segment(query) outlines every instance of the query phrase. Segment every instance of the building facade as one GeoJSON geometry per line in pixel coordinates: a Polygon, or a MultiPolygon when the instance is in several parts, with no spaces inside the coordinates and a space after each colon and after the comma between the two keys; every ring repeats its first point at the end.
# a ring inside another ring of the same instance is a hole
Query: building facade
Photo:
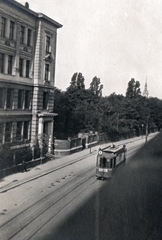
{"type": "Polygon", "coordinates": [[[9,144],[13,150],[28,146],[32,147],[39,136],[43,133],[49,135],[49,151],[50,153],[52,144],[54,117],[57,115],[53,112],[54,106],[54,89],[55,71],[56,51],[57,29],[63,26],[42,13],[37,13],[31,10],[30,10],[28,2],[23,5],[13,0],[8,0],[0,2],[0,145],[9,144]]]}

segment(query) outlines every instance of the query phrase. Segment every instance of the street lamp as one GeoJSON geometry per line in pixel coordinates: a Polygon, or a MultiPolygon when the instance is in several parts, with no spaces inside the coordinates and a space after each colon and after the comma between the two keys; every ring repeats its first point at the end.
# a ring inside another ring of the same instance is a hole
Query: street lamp
{"type": "Polygon", "coordinates": [[[142,139],[143,137],[143,130],[144,124],[142,124],[142,139]]]}

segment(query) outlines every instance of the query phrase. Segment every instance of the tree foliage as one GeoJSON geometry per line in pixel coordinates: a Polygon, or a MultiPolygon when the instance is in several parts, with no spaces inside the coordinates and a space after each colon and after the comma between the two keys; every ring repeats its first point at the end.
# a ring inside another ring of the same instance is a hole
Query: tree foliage
{"type": "Polygon", "coordinates": [[[126,97],[131,98],[135,98],[140,95],[141,95],[140,85],[139,81],[135,81],[135,80],[133,77],[128,83],[128,87],[126,93],[126,97]]]}
{"type": "Polygon", "coordinates": [[[90,84],[90,89],[93,94],[99,97],[103,96],[102,95],[102,92],[103,86],[100,81],[100,78],[98,78],[95,76],[92,80],[92,82],[90,84]]]}
{"type": "Polygon", "coordinates": [[[85,86],[84,82],[85,80],[82,74],[83,73],[78,72],[80,73],[75,72],[77,73],[74,73],[71,79],[70,85],[67,90],[72,89],[85,89],[85,86]]]}
{"type": "Polygon", "coordinates": [[[129,137],[127,136],[139,135],[145,132],[147,122],[149,125],[149,131],[159,130],[162,125],[162,100],[155,98],[147,98],[141,95],[140,83],[133,78],[129,81],[126,93],[126,97],[113,93],[109,96],[102,97],[102,92],[103,86],[100,82],[100,79],[96,77],[93,78],[89,89],[85,89],[84,78],[82,74],[75,73],[72,77],[70,85],[65,92],[55,88],[55,107],[54,111],[59,114],[55,119],[55,124],[54,135],[59,138],[64,138],[77,136],[79,132],[85,132],[96,131],[102,133],[106,133],[110,136],[129,137]]]}

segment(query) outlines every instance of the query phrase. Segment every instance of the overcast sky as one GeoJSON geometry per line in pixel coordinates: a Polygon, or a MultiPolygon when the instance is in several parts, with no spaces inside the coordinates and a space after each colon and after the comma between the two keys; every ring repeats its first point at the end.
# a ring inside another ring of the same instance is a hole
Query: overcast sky
{"type": "Polygon", "coordinates": [[[114,92],[117,94],[121,94],[125,95],[128,83],[132,77],[140,82],[142,93],[147,77],[149,96],[156,97],[162,99],[162,0],[47,0],[28,0],[30,8],[37,12],[41,12],[63,25],[62,29],[58,29],[57,46],[57,52],[55,86],[62,90],[66,90],[70,83],[72,75],[76,72],[81,72],[85,78],[85,84],[87,89],[94,76],[99,77],[103,86],[103,95],[107,96],[114,92]]]}

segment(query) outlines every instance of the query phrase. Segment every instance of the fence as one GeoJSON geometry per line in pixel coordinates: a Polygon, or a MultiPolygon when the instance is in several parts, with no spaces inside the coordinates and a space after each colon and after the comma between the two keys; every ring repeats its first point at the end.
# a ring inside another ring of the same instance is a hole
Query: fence
{"type": "Polygon", "coordinates": [[[63,140],[55,139],[54,148],[54,153],[56,157],[58,157],[71,154],[72,153],[82,150],[83,146],[82,148],[82,139],[80,138],[72,138],[74,139],[68,138],[67,140],[63,140]]]}

